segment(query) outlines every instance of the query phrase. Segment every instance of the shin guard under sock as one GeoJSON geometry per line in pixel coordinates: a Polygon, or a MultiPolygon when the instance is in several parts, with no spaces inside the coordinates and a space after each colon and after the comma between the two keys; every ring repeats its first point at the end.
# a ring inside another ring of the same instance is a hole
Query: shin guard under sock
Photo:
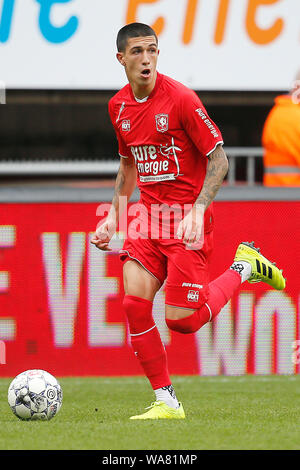
{"type": "Polygon", "coordinates": [[[220,276],[209,284],[208,288],[209,290],[209,295],[208,302],[201,306],[200,308],[190,315],[181,319],[176,320],[166,319],[167,326],[172,330],[182,333],[193,333],[199,330],[206,323],[214,319],[240,286],[241,282],[241,276],[235,271],[229,269],[220,276]]]}
{"type": "Polygon", "coordinates": [[[128,321],[131,338],[131,342],[134,352],[142,367],[151,385],[154,390],[171,384],[168,369],[166,352],[161,340],[160,336],[152,315],[152,302],[135,296],[125,295],[123,303],[124,309],[126,313],[128,321]]]}

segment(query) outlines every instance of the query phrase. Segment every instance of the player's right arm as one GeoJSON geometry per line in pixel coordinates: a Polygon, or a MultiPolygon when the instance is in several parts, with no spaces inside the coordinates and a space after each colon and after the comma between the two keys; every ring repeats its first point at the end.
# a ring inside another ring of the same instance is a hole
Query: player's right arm
{"type": "Polygon", "coordinates": [[[130,198],[136,186],[137,176],[134,158],[132,157],[124,158],[126,157],[121,157],[120,166],[116,179],[115,188],[110,211],[105,221],[98,226],[92,239],[91,238],[91,243],[101,250],[106,251],[112,251],[109,247],[109,243],[116,230],[116,228],[123,210],[125,209],[125,205],[120,202],[125,200],[126,204],[130,198]]]}

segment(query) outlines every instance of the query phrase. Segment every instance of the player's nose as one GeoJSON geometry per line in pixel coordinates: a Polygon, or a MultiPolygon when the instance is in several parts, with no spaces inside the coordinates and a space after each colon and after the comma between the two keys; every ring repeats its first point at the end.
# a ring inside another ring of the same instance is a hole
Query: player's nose
{"type": "Polygon", "coordinates": [[[150,63],[150,59],[147,51],[144,51],[142,58],[142,61],[143,65],[149,65],[150,63]]]}

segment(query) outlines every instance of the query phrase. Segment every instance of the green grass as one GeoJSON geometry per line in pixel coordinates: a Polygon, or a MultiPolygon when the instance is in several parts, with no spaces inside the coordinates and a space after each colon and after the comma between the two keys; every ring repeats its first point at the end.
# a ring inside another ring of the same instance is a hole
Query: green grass
{"type": "Polygon", "coordinates": [[[129,416],[142,412],[154,399],[152,391],[143,377],[121,378],[59,378],[64,394],[63,405],[59,414],[50,422],[24,422],[17,419],[10,410],[7,401],[7,389],[11,379],[0,379],[0,450],[32,449],[51,450],[57,449],[76,450],[137,450],[200,450],[204,449],[219,450],[242,449],[263,450],[278,449],[291,450],[300,449],[300,376],[284,376],[200,377],[196,376],[180,377],[174,376],[173,381],[178,398],[183,402],[186,414],[186,420],[130,421],[129,416]]]}

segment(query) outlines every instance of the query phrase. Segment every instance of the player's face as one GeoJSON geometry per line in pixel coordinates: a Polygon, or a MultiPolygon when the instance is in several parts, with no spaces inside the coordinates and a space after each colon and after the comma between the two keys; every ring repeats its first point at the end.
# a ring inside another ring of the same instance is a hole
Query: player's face
{"type": "Polygon", "coordinates": [[[134,91],[143,90],[151,90],[154,86],[156,78],[156,69],[159,52],[156,41],[155,36],[148,36],[144,37],[129,38],[127,44],[125,52],[116,54],[119,61],[125,68],[128,80],[132,86],[134,91]]]}

